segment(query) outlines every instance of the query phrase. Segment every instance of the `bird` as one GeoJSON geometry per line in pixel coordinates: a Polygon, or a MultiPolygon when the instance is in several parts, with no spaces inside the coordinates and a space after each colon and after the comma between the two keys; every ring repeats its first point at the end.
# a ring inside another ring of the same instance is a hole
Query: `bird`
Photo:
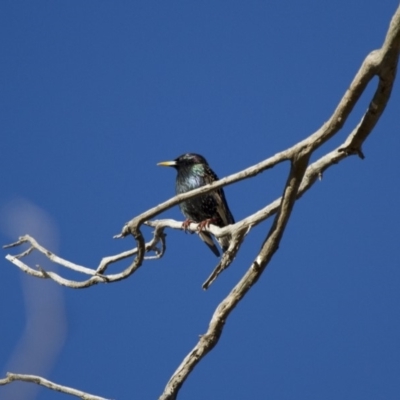
{"type": "MultiPolygon", "coordinates": [[[[229,208],[222,187],[211,192],[189,199],[179,204],[180,209],[186,219],[181,226],[185,231],[191,222],[199,223],[198,233],[200,237],[217,257],[221,256],[211,234],[202,230],[211,223],[219,227],[223,227],[235,223],[234,218],[229,208]]],[[[177,171],[177,175],[175,187],[176,194],[181,194],[214,182],[218,180],[217,176],[203,156],[193,153],[185,153],[174,160],[161,162],[156,165],[163,166],[174,167],[177,171]]],[[[224,253],[229,246],[230,236],[226,236],[216,239],[221,247],[224,253]]]]}

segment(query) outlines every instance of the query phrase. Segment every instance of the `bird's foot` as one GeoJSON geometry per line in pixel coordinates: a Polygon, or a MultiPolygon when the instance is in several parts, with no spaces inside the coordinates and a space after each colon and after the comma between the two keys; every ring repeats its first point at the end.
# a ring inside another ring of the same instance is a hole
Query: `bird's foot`
{"type": "MultiPolygon", "coordinates": [[[[187,229],[188,229],[190,225],[193,221],[189,219],[186,219],[182,224],[182,228],[185,232],[186,233],[187,233],[187,229]]],[[[189,232],[192,233],[194,232],[189,232]]]]}
{"type": "Polygon", "coordinates": [[[201,232],[204,228],[209,226],[212,223],[216,222],[216,219],[214,218],[210,218],[200,222],[198,226],[198,231],[201,232]]]}

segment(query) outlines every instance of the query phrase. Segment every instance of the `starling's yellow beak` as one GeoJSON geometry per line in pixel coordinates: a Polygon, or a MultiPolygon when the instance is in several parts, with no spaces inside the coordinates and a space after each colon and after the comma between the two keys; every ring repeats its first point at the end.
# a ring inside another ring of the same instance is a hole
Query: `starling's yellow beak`
{"type": "Polygon", "coordinates": [[[165,161],[163,162],[157,163],[158,166],[168,166],[173,167],[177,165],[176,161],[165,161]]]}

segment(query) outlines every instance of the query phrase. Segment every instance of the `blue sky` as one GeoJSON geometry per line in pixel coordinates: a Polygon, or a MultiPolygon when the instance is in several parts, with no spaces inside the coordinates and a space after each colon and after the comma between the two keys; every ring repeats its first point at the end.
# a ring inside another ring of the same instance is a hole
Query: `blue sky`
{"type": "MultiPolygon", "coordinates": [[[[0,210],[0,243],[5,244],[28,232],[61,256],[82,265],[95,268],[101,258],[131,248],[133,239],[112,240],[127,220],[174,195],[175,172],[155,165],[189,151],[203,154],[221,178],[260,161],[310,135],[328,119],[367,54],[381,45],[398,1],[366,2],[359,0],[284,2],[248,1],[163,2],[159,1],[38,1],[3,0],[0,5],[1,86],[0,95],[2,139],[0,210]]],[[[400,266],[399,245],[400,229],[398,172],[400,88],[397,80],[390,101],[374,132],[364,145],[365,161],[352,157],[333,167],[296,205],[279,250],[264,275],[232,313],[217,347],[198,365],[181,390],[179,399],[205,399],[397,399],[400,392],[400,266]]],[[[212,312],[250,265],[270,227],[269,220],[250,232],[236,261],[205,293],[200,286],[215,266],[216,258],[197,237],[177,231],[168,231],[168,250],[162,260],[145,263],[138,272],[123,282],[78,291],[27,277],[4,259],[0,262],[1,370],[42,375],[50,380],[112,399],[154,399],[160,395],[168,379],[207,327],[212,312]]],[[[255,178],[224,189],[236,221],[256,211],[281,194],[288,166],[283,164],[255,178]]],[[[66,396],[30,385],[16,383],[0,389],[0,398],[49,400],[66,396]]],[[[363,113],[375,86],[373,81],[339,136],[317,152],[320,156],[342,142],[363,113]]],[[[183,220],[178,208],[165,212],[163,216],[183,220]]],[[[44,260],[32,257],[32,264],[47,265],[44,260]]]]}

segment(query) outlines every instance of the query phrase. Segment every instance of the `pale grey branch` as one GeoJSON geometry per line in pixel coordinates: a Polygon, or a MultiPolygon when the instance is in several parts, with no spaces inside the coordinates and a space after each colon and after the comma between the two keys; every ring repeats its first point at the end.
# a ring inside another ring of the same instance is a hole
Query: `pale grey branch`
{"type": "Polygon", "coordinates": [[[34,383],[62,393],[68,394],[79,398],[83,400],[108,400],[108,399],[90,394],[82,391],[55,383],[38,376],[33,375],[17,374],[8,372],[5,379],[0,379],[0,385],[4,385],[9,384],[15,381],[20,381],[34,383]]]}
{"type": "MultiPolygon", "coordinates": [[[[211,225],[205,229],[217,237],[231,235],[232,239],[229,247],[214,270],[204,283],[202,288],[207,289],[220,273],[232,263],[245,237],[253,227],[275,214],[273,223],[264,241],[258,254],[242,278],[216,309],[211,319],[208,329],[169,380],[160,399],[165,400],[176,399],[179,389],[200,360],[218,343],[226,320],[238,303],[258,280],[272,258],[278,247],[295,203],[323,174],[328,168],[353,155],[364,158],[362,146],[381,116],[389,100],[396,75],[400,48],[400,5],[392,19],[383,46],[367,55],[359,70],[331,116],[317,131],[293,146],[246,169],[226,177],[214,183],[174,197],[144,212],[126,223],[116,238],[122,238],[132,234],[136,242],[136,248],[113,256],[103,258],[95,270],[78,265],[59,257],[46,249],[28,235],[23,236],[17,242],[4,247],[15,247],[27,242],[31,246],[17,256],[6,255],[7,259],[23,271],[38,278],[52,279],[59,284],[73,288],[85,288],[98,283],[115,282],[128,277],[138,269],[144,260],[161,258],[166,252],[165,229],[182,229],[182,222],[167,219],[150,221],[164,211],[186,200],[224,186],[253,177],[282,162],[290,162],[291,168],[282,196],[263,208],[232,225],[221,228],[211,225]],[[378,84],[367,109],[358,124],[350,133],[342,145],[320,157],[317,161],[309,164],[309,160],[314,152],[340,131],[366,88],[374,77],[378,77],[378,84]],[[27,257],[33,250],[37,250],[53,262],[67,268],[91,276],[85,281],[76,281],[65,279],[58,274],[39,267],[33,269],[20,260],[27,257]],[[131,264],[121,272],[114,274],[105,274],[109,265],[131,257],[131,264]],[[152,239],[146,243],[140,229],[144,224],[155,228],[152,239]]],[[[198,224],[192,223],[187,230],[197,232],[198,224]]],[[[35,383],[50,382],[38,377],[33,377],[35,383]]],[[[1,379],[0,384],[10,383],[1,379]]],[[[14,377],[20,375],[10,374],[14,377]]]]}
{"type": "MultiPolygon", "coordinates": [[[[104,273],[109,265],[123,260],[138,254],[138,248],[126,251],[116,255],[103,258],[96,270],[80,266],[69,261],[65,260],[44,248],[34,239],[28,235],[23,235],[17,242],[4,246],[6,248],[14,247],[26,243],[30,243],[31,247],[27,250],[16,256],[10,255],[6,255],[6,259],[26,273],[35,277],[45,279],[51,279],[61,285],[76,289],[82,289],[100,283],[104,283],[115,282],[126,278],[132,274],[138,268],[140,259],[136,257],[131,264],[120,273],[105,275],[104,273]],[[22,262],[21,258],[30,254],[33,250],[37,250],[52,261],[59,265],[81,273],[90,274],[90,278],[83,281],[77,281],[65,278],[54,272],[46,270],[38,265],[35,269],[22,262]]],[[[150,256],[145,259],[156,259],[162,257],[166,248],[165,241],[165,235],[162,228],[156,228],[152,239],[144,245],[145,252],[155,251],[155,256],[150,256]],[[161,248],[156,247],[158,243],[161,243],[161,248]]]]}
{"type": "MultiPolygon", "coordinates": [[[[295,202],[317,179],[321,177],[324,170],[334,163],[351,154],[356,154],[363,158],[361,146],[372,130],[388,102],[394,81],[400,49],[400,5],[392,20],[384,43],[381,49],[376,52],[372,52],[366,59],[329,121],[325,124],[314,134],[288,151],[296,150],[291,155],[292,165],[282,198],[275,201],[276,209],[270,208],[268,212],[278,211],[271,228],[258,255],[243,277],[223,301],[219,305],[213,315],[208,329],[171,377],[159,400],[174,400],[185,380],[197,364],[217,343],[221,335],[226,320],[231,312],[255,282],[256,283],[277,249],[295,202]],[[313,151],[336,133],[342,126],[369,82],[376,75],[380,76],[378,87],[370,104],[361,121],[349,136],[345,146],[337,149],[322,157],[316,162],[307,167],[308,160],[313,151]]],[[[132,223],[132,228],[137,229],[137,221],[133,220],[128,225],[132,223]]]]}

